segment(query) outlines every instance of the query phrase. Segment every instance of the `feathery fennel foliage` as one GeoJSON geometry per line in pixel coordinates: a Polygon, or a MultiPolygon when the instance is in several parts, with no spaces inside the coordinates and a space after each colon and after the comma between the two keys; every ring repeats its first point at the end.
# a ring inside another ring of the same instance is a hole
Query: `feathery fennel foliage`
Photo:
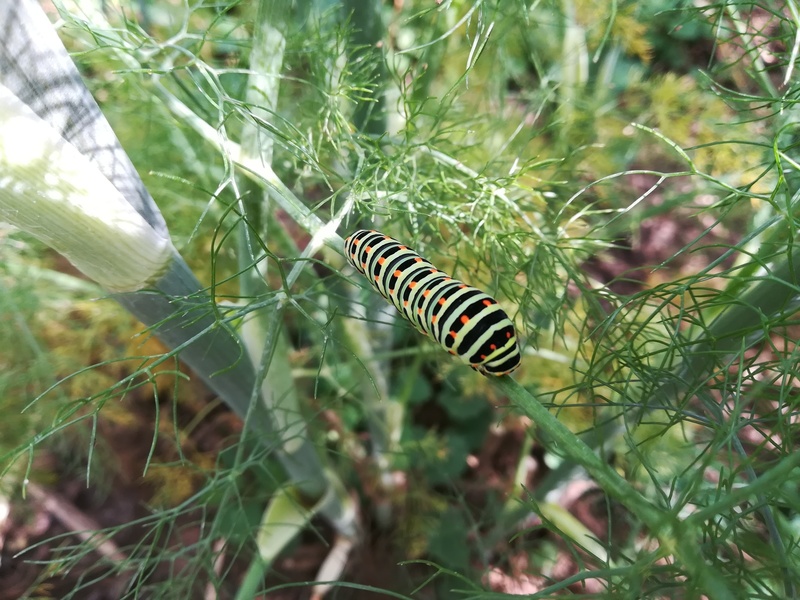
{"type": "MultiPolygon", "coordinates": [[[[23,429],[53,444],[88,416],[101,435],[111,406],[146,382],[158,393],[176,392],[159,432],[137,441],[146,451],[146,478],[171,457],[177,482],[185,469],[195,476],[195,488],[140,517],[96,533],[122,539],[137,528],[144,532],[101,563],[122,582],[120,596],[186,597],[210,589],[237,598],[276,593],[284,580],[300,586],[339,579],[338,594],[358,585],[414,596],[413,592],[480,597],[515,590],[553,598],[567,587],[604,597],[789,597],[797,593],[797,402],[798,274],[795,224],[797,7],[712,5],[687,9],[683,3],[501,2],[340,3],[131,4],[119,12],[62,5],[63,36],[169,224],[173,243],[213,296],[215,316],[240,329],[276,428],[230,440],[209,428],[218,452],[213,460],[185,445],[202,439],[203,410],[188,424],[181,420],[185,386],[163,389],[146,365],[136,365],[125,389],[72,389],[67,378],[42,397],[23,429]],[[513,379],[482,379],[409,330],[344,266],[340,239],[361,226],[374,226],[410,244],[444,270],[498,296],[516,323],[524,345],[523,366],[513,379]],[[279,558],[299,553],[301,529],[336,549],[315,572],[289,573],[279,558]],[[67,398],[78,419],[48,426],[55,396],[67,398]],[[368,545],[375,538],[390,540],[384,555],[368,545]],[[370,574],[391,568],[392,581],[375,581],[370,574]],[[158,449],[169,439],[177,454],[158,449]]],[[[27,345],[55,381],[70,373],[48,363],[58,339],[22,310],[30,291],[17,282],[4,296],[4,311],[25,323],[27,345]]],[[[98,547],[69,536],[47,560],[75,584],[63,597],[78,597],[101,577],[81,562],[98,547]]],[[[33,255],[4,248],[3,279],[19,282],[33,255]]],[[[8,454],[36,447],[17,431],[8,454]]],[[[15,247],[29,249],[28,238],[11,234],[15,247]]],[[[21,363],[9,359],[7,372],[22,372],[21,363]]]]}

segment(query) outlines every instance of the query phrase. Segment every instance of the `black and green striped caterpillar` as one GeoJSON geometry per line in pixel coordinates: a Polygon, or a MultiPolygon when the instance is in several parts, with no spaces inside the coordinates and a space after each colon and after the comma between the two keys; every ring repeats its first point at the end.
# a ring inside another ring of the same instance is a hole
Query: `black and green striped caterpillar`
{"type": "Polygon", "coordinates": [[[520,353],[513,324],[507,314],[491,296],[443,273],[411,249],[390,237],[376,231],[358,230],[345,240],[345,252],[347,260],[370,281],[372,286],[421,332],[482,374],[500,376],[514,371],[520,365],[520,353]]]}

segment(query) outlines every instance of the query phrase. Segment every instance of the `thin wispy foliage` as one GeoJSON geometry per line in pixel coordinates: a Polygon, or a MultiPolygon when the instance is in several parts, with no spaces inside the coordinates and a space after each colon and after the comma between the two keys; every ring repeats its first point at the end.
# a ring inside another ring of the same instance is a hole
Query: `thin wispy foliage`
{"type": "Polygon", "coordinates": [[[39,536],[17,560],[34,560],[42,584],[62,576],[61,598],[112,587],[119,597],[288,597],[299,589],[344,598],[365,590],[412,598],[582,594],[603,598],[793,597],[798,591],[798,362],[800,259],[796,241],[798,7],[794,3],[690,6],[683,2],[406,2],[58,3],[58,31],[168,225],[170,241],[200,287],[180,312],[224,333],[232,364],[247,371],[238,402],[220,394],[232,413],[201,386],[221,373],[180,370],[187,342],[165,337],[166,349],[112,305],[103,289],[87,282],[22,230],[0,230],[1,337],[19,351],[0,354],[4,397],[26,399],[4,405],[15,426],[1,437],[10,499],[26,482],[67,495],[54,481],[81,476],[115,500],[110,482],[135,475],[149,485],[127,518],[89,523],[93,538],[39,536]],[[492,294],[512,319],[522,346],[522,366],[512,377],[484,378],[408,327],[344,261],[342,239],[361,228],[378,229],[408,245],[446,272],[492,294]],[[75,463],[43,458],[63,455],[71,447],[75,463]],[[305,569],[295,567],[309,552],[317,558],[305,569]]]}

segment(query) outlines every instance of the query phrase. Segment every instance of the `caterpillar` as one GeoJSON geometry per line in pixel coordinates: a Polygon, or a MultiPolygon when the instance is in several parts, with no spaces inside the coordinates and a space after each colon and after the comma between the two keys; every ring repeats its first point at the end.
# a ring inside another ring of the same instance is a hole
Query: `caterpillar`
{"type": "Polygon", "coordinates": [[[443,273],[411,249],[392,238],[374,230],[358,230],[345,239],[345,254],[349,263],[369,280],[373,288],[395,307],[417,330],[435,341],[447,351],[484,375],[502,376],[513,372],[520,364],[520,353],[513,324],[507,314],[491,296],[443,273]]]}

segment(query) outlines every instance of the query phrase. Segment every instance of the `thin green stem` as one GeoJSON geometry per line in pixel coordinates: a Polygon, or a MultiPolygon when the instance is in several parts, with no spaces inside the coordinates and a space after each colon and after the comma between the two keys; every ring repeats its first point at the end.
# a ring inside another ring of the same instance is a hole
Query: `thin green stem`
{"type": "Polygon", "coordinates": [[[553,449],[567,456],[586,470],[609,496],[623,504],[647,526],[652,535],[658,538],[661,544],[661,553],[665,556],[673,553],[684,567],[694,578],[699,588],[717,598],[732,600],[736,597],[720,574],[707,564],[701,552],[700,536],[694,529],[681,522],[676,514],[666,507],[660,508],[645,498],[587,445],[564,425],[524,388],[509,376],[496,380],[497,387],[506,394],[516,408],[535,422],[538,428],[545,432],[553,442],[553,449]]]}

